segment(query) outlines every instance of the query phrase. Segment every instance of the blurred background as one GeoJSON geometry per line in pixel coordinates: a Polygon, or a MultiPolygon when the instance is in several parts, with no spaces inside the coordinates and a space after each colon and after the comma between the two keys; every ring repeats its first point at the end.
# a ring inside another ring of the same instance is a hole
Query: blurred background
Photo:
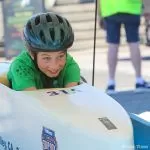
{"type": "MultiPolygon", "coordinates": [[[[6,0],[4,1],[0,1],[0,61],[10,61],[22,51],[25,50],[22,40],[22,32],[23,26],[26,21],[32,14],[40,12],[51,11],[56,12],[66,17],[71,23],[75,33],[75,41],[72,48],[69,51],[71,54],[80,65],[82,75],[86,78],[87,82],[92,85],[92,80],[94,77],[94,86],[102,90],[105,90],[107,82],[108,71],[107,64],[107,44],[105,40],[105,31],[99,28],[98,22],[97,20],[96,37],[95,60],[95,69],[93,75],[93,66],[94,38],[95,16],[95,0],[42,0],[6,0]]],[[[117,91],[130,90],[134,89],[134,85],[135,81],[134,73],[129,56],[129,51],[127,46],[126,41],[124,30],[122,30],[122,34],[121,45],[119,52],[119,60],[116,73],[117,91]]],[[[150,80],[150,47],[145,46],[145,24],[143,16],[142,18],[140,32],[141,43],[142,65],[143,75],[146,80],[150,80]]]]}

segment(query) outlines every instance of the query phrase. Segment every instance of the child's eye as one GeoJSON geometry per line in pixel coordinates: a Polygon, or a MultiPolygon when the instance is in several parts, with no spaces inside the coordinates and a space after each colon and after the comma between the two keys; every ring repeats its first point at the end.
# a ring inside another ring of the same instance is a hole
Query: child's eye
{"type": "Polygon", "coordinates": [[[43,59],[47,61],[48,61],[52,58],[48,57],[44,57],[43,59]]]}
{"type": "Polygon", "coordinates": [[[59,58],[62,58],[66,55],[60,55],[59,58]]]}

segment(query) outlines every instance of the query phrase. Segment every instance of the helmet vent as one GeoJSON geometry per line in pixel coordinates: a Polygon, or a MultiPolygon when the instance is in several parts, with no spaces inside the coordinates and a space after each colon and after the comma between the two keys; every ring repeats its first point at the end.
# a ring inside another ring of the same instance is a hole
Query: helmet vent
{"type": "Polygon", "coordinates": [[[56,15],[60,23],[63,23],[63,20],[60,16],[56,15]]]}
{"type": "Polygon", "coordinates": [[[52,17],[51,19],[50,15],[46,15],[46,18],[47,22],[52,22],[52,17]]]}
{"type": "Polygon", "coordinates": [[[37,16],[35,19],[35,25],[41,24],[40,23],[40,16],[37,16]]]}
{"type": "Polygon", "coordinates": [[[43,31],[40,31],[40,37],[43,42],[46,43],[45,37],[43,31]]]}
{"type": "Polygon", "coordinates": [[[60,32],[61,36],[61,41],[65,40],[64,39],[64,35],[65,35],[63,30],[61,28],[60,32]]]}
{"type": "Polygon", "coordinates": [[[53,41],[54,41],[54,39],[55,33],[53,28],[51,28],[50,30],[49,28],[50,35],[53,41]]]}

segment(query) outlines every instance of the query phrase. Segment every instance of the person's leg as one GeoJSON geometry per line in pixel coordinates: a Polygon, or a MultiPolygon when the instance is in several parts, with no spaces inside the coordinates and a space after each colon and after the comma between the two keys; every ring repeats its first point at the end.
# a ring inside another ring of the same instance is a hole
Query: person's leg
{"type": "Polygon", "coordinates": [[[131,61],[133,65],[135,71],[136,81],[136,87],[138,87],[138,85],[144,85],[142,84],[146,83],[143,78],[141,74],[141,58],[139,42],[139,32],[140,20],[140,16],[136,15],[127,15],[127,19],[125,20],[125,24],[124,22],[126,32],[127,40],[128,43],[130,48],[131,61]]]}
{"type": "Polygon", "coordinates": [[[126,34],[127,38],[127,41],[129,45],[130,50],[131,58],[132,63],[135,70],[136,77],[141,77],[141,57],[139,45],[139,32],[140,20],[140,16],[136,15],[131,15],[127,14],[128,18],[126,16],[127,20],[126,18],[124,25],[125,25],[126,34]]]}
{"type": "Polygon", "coordinates": [[[117,15],[113,15],[115,16],[111,16],[104,19],[104,20],[106,24],[107,41],[108,43],[108,53],[107,57],[108,67],[108,86],[106,90],[108,91],[109,90],[115,90],[115,75],[117,63],[118,55],[118,51],[120,40],[120,32],[121,24],[118,20],[117,22],[117,15]]]}
{"type": "Polygon", "coordinates": [[[115,84],[115,75],[117,63],[118,55],[118,49],[119,45],[117,44],[109,43],[108,48],[107,63],[108,61],[108,72],[109,76],[108,85],[115,84]]]}
{"type": "Polygon", "coordinates": [[[141,57],[139,45],[139,42],[132,42],[134,43],[129,43],[130,51],[131,62],[132,62],[135,72],[136,78],[140,78],[141,76],[141,57]]]}

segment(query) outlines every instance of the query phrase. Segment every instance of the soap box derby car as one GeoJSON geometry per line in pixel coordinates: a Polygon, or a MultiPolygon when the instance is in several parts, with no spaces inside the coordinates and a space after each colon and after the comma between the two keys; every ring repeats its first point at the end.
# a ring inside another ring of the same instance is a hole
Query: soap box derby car
{"type": "Polygon", "coordinates": [[[86,83],[83,83],[77,86],[69,88],[55,89],[45,89],[33,91],[15,91],[6,86],[5,77],[6,77],[4,73],[6,73],[9,67],[9,63],[0,63],[0,71],[1,77],[0,82],[0,150],[12,149],[15,150],[115,150],[134,149],[134,144],[132,123],[128,114],[121,105],[112,98],[105,93],[86,83]]]}

